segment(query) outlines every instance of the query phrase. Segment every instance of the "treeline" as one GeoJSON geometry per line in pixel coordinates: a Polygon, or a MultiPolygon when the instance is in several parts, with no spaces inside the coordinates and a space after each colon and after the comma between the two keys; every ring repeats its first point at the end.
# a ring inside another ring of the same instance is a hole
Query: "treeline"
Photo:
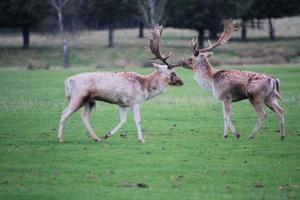
{"type": "Polygon", "coordinates": [[[60,32],[62,36],[62,40],[64,53],[67,57],[68,51],[66,33],[84,29],[105,29],[109,30],[108,45],[111,48],[114,44],[114,30],[118,28],[139,27],[139,37],[143,37],[143,31],[144,27],[152,27],[156,24],[162,24],[170,27],[194,29],[198,32],[199,45],[203,47],[205,32],[209,32],[209,38],[215,39],[222,28],[223,19],[233,18],[241,20],[241,39],[247,41],[247,25],[251,23],[251,27],[260,27],[262,20],[268,20],[270,39],[275,40],[275,33],[272,19],[298,15],[300,12],[300,4],[298,0],[210,0],[29,0],[6,0],[0,2],[0,28],[7,30],[15,29],[22,30],[23,40],[23,48],[29,48],[30,44],[30,31],[35,30],[45,32],[60,32]]]}

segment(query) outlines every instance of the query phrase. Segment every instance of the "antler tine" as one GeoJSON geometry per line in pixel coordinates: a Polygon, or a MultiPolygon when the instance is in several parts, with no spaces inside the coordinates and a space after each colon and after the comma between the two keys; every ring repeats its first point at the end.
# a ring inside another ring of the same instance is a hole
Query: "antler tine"
{"type": "Polygon", "coordinates": [[[181,58],[178,62],[177,64],[173,65],[172,64],[172,68],[179,67],[183,65],[184,59],[185,58],[181,58]]]}
{"type": "Polygon", "coordinates": [[[237,22],[232,20],[233,19],[228,19],[230,20],[224,20],[224,30],[220,37],[220,44],[222,45],[227,43],[228,41],[232,36],[231,32],[232,33],[235,30],[237,30],[237,26],[236,28],[237,22]]]}
{"type": "MultiPolygon", "coordinates": [[[[147,46],[144,47],[145,52],[146,52],[152,53],[151,49],[147,46]]],[[[157,59],[156,55],[155,57],[148,57],[149,60],[156,60],[157,59]]],[[[148,53],[146,53],[146,54],[147,54],[148,53]]]]}
{"type": "Polygon", "coordinates": [[[191,42],[190,46],[194,55],[194,56],[198,56],[199,52],[199,48],[198,50],[197,45],[198,42],[196,38],[193,38],[191,42]]]}
{"type": "Polygon", "coordinates": [[[230,38],[231,40],[232,34],[232,32],[236,30],[237,28],[237,22],[232,20],[233,19],[228,19],[230,20],[224,20],[224,28],[222,33],[220,37],[216,43],[212,44],[211,44],[209,40],[209,47],[202,49],[199,50],[199,52],[204,52],[212,49],[218,46],[223,45],[227,43],[230,38]]]}
{"type": "Polygon", "coordinates": [[[170,69],[174,67],[179,64],[179,63],[175,65],[170,64],[167,60],[171,55],[172,51],[172,49],[170,49],[164,54],[163,55],[160,51],[160,37],[162,33],[163,29],[163,27],[158,25],[156,25],[151,33],[152,34],[152,38],[150,38],[149,43],[149,51],[156,57],[152,58],[153,60],[157,59],[161,60],[164,64],[168,66],[169,70],[170,69]]]}

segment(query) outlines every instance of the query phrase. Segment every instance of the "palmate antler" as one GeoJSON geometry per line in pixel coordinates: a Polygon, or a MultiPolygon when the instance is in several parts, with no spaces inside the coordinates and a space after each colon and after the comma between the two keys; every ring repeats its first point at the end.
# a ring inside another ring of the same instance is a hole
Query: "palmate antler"
{"type": "Polygon", "coordinates": [[[145,47],[156,57],[152,58],[148,58],[154,60],[158,59],[162,61],[164,64],[168,66],[168,69],[173,69],[171,68],[177,67],[182,65],[183,59],[182,59],[176,64],[172,64],[167,61],[167,60],[170,56],[172,52],[172,51],[170,48],[165,54],[161,54],[160,49],[160,38],[162,33],[163,27],[158,25],[156,25],[151,33],[152,34],[152,38],[150,38],[149,47],[145,47]]]}
{"type": "Polygon", "coordinates": [[[210,50],[218,46],[226,44],[228,41],[232,36],[232,32],[235,30],[237,30],[237,22],[231,19],[227,20],[224,20],[224,29],[221,35],[216,43],[212,44],[211,44],[210,40],[208,40],[209,44],[209,47],[201,49],[200,50],[197,46],[197,40],[193,38],[190,45],[194,56],[198,56],[199,53],[205,52],[210,50]]]}

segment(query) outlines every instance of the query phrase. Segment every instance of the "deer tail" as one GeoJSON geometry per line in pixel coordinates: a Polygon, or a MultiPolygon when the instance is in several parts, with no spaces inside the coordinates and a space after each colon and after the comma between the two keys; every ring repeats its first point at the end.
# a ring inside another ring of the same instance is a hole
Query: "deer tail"
{"type": "Polygon", "coordinates": [[[280,84],[280,82],[278,78],[272,77],[275,84],[274,92],[276,97],[280,100],[282,99],[281,95],[280,94],[279,88],[280,84]]]}

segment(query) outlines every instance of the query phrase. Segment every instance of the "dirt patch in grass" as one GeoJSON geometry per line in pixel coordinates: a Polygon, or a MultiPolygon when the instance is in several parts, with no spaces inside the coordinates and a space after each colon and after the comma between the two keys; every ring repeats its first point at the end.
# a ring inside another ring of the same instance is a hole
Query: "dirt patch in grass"
{"type": "Polygon", "coordinates": [[[148,188],[148,185],[144,183],[131,183],[125,182],[127,183],[120,184],[119,187],[130,188],[143,188],[141,189],[145,188],[148,188]]]}

